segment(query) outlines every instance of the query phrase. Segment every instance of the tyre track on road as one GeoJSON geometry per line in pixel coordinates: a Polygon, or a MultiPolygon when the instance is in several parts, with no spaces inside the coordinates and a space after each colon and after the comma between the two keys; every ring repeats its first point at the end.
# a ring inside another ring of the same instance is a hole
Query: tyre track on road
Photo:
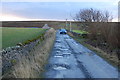
{"type": "Polygon", "coordinates": [[[74,52],[74,51],[66,40],[65,40],[69,47],[73,53],[75,58],[76,59],[78,68],[81,70],[86,78],[92,78],[92,76],[85,67],[82,63],[83,62],[80,62],[77,58],[77,53],[74,52]]]}

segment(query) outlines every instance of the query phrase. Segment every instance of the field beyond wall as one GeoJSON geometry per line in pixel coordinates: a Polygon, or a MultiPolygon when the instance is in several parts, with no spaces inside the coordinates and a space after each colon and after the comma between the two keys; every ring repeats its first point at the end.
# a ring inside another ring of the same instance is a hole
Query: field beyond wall
{"type": "Polygon", "coordinates": [[[9,47],[14,46],[19,43],[26,43],[24,42],[32,40],[38,37],[47,30],[40,28],[17,28],[13,27],[15,28],[11,27],[4,27],[6,28],[0,28],[1,29],[2,29],[2,48],[6,48],[9,47]]]}

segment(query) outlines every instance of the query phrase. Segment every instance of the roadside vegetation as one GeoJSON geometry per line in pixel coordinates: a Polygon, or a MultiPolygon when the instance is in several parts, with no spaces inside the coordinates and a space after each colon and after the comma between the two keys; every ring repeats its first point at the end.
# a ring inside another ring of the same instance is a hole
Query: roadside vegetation
{"type": "Polygon", "coordinates": [[[3,27],[0,29],[2,32],[2,41],[3,39],[2,46],[3,50],[2,55],[3,58],[2,58],[4,66],[4,67],[1,68],[5,71],[2,71],[2,78],[37,78],[41,77],[41,74],[44,70],[44,66],[47,62],[48,57],[54,42],[55,36],[55,30],[53,28],[49,29],[35,28],[26,28],[8,27],[3,27]],[[16,46],[17,45],[19,46],[16,46]],[[5,48],[7,49],[4,49],[5,48]]]}
{"type": "MultiPolygon", "coordinates": [[[[2,79],[7,78],[41,78],[42,76],[42,72],[44,71],[44,67],[47,62],[48,57],[54,42],[55,38],[55,31],[52,27],[51,29],[47,30],[41,37],[43,37],[41,41],[40,39],[40,44],[39,42],[29,53],[25,54],[19,55],[19,59],[16,63],[7,73],[2,76],[4,78],[2,79]]],[[[38,38],[39,40],[40,38],[40,37],[38,38]]]]}
{"type": "MultiPolygon", "coordinates": [[[[82,35],[78,35],[78,33],[76,33],[76,34],[72,32],[68,32],[68,34],[78,42],[85,46],[86,47],[93,51],[98,55],[104,59],[109,63],[116,67],[119,67],[120,69],[119,65],[118,56],[117,57],[116,52],[110,52],[112,53],[107,52],[104,48],[104,50],[99,47],[101,46],[95,46],[93,45],[97,43],[94,43],[94,40],[93,43],[93,44],[88,43],[88,40],[90,43],[90,39],[87,37],[83,37],[82,35]]],[[[92,42],[92,41],[91,40],[91,42],[92,42]]]]}
{"type": "MultiPolygon", "coordinates": [[[[119,21],[118,23],[116,22],[111,22],[113,18],[113,16],[107,11],[102,11],[95,9],[89,8],[91,9],[82,9],[72,18],[77,21],[76,26],[77,27],[72,26],[72,31],[71,33],[67,33],[70,35],[82,44],[90,49],[91,49],[97,53],[98,55],[102,57],[115,66],[119,67],[120,68],[119,62],[120,58],[120,29],[118,25],[119,25],[119,21]],[[83,37],[83,35],[78,35],[80,34],[84,34],[82,33],[86,34],[86,37],[83,37]]],[[[73,24],[75,24],[74,22],[73,24]]]]}
{"type": "MultiPolygon", "coordinates": [[[[67,33],[76,40],[85,46],[94,51],[98,54],[97,55],[101,56],[103,58],[111,64],[116,67],[119,67],[120,69],[119,63],[120,65],[119,61],[120,47],[119,39],[120,41],[119,33],[120,35],[119,30],[118,23],[86,23],[88,24],[84,26],[84,29],[79,29],[79,28],[76,30],[72,30],[72,32],[67,33]],[[86,36],[85,38],[84,35],[79,35],[81,34],[85,34],[86,36]]],[[[85,23],[79,23],[82,24],[87,24],[85,23]]],[[[75,28],[73,27],[72,27],[73,29],[75,28]]]]}
{"type": "Polygon", "coordinates": [[[80,34],[87,34],[89,32],[82,30],[74,30],[72,31],[80,34]]]}
{"type": "Polygon", "coordinates": [[[24,44],[28,43],[33,40],[41,36],[46,30],[41,28],[18,28],[8,27],[4,27],[2,28],[0,28],[1,29],[2,29],[2,42],[3,40],[2,44],[2,48],[6,48],[9,47],[14,46],[19,43],[23,43],[24,44]]]}

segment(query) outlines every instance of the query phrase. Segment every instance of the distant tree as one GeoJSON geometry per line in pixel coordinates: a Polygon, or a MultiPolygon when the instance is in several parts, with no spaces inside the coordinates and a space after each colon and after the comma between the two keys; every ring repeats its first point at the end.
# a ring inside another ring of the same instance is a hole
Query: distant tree
{"type": "Polygon", "coordinates": [[[91,8],[89,9],[82,9],[75,15],[74,19],[78,21],[89,22],[107,22],[112,21],[113,17],[112,19],[112,15],[109,15],[111,14],[107,11],[103,12],[102,11],[91,8]]]}

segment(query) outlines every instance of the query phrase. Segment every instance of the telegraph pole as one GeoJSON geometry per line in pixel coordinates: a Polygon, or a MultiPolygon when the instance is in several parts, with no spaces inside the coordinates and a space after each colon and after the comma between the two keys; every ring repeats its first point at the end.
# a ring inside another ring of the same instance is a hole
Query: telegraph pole
{"type": "Polygon", "coordinates": [[[67,27],[67,18],[66,20],[66,29],[67,27]]]}
{"type": "Polygon", "coordinates": [[[71,20],[70,22],[70,32],[71,30],[71,20]]]}

